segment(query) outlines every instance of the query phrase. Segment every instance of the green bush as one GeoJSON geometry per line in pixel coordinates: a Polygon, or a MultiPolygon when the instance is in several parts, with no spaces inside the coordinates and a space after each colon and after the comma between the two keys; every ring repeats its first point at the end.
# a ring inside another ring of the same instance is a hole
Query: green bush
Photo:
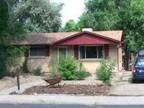
{"type": "Polygon", "coordinates": [[[73,58],[70,57],[66,58],[62,60],[60,60],[58,65],[58,69],[61,75],[63,80],[78,80],[83,79],[88,76],[88,73],[83,71],[78,71],[78,66],[79,66],[78,62],[73,58]]]}
{"type": "Polygon", "coordinates": [[[76,75],[80,81],[81,80],[82,80],[87,77],[91,75],[90,74],[89,72],[82,71],[78,71],[77,73],[76,71],[76,75]]]}
{"type": "Polygon", "coordinates": [[[41,73],[41,68],[36,68],[38,69],[34,69],[32,72],[33,75],[39,76],[43,73],[41,73]]]}
{"type": "Polygon", "coordinates": [[[59,61],[58,68],[59,71],[62,77],[62,79],[67,80],[71,80],[78,79],[75,73],[77,70],[78,64],[73,58],[69,57],[64,59],[63,59],[59,61]]]}
{"type": "Polygon", "coordinates": [[[102,60],[100,63],[100,67],[96,70],[96,75],[98,79],[102,81],[106,84],[110,84],[110,81],[112,77],[112,73],[114,68],[114,64],[113,63],[106,60],[102,60]]]}

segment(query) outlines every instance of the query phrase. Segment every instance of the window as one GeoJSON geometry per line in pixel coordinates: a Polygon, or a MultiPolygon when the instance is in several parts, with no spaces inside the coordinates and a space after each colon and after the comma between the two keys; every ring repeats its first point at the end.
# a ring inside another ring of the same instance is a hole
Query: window
{"type": "Polygon", "coordinates": [[[29,57],[30,56],[48,56],[49,51],[48,53],[48,47],[42,46],[32,46],[30,49],[29,57]]]}
{"type": "Polygon", "coordinates": [[[144,59],[142,58],[138,58],[135,66],[138,67],[144,67],[144,59]]]}
{"type": "Polygon", "coordinates": [[[80,46],[79,50],[80,54],[80,59],[86,59],[99,58],[103,58],[103,46],[80,46]]]}
{"type": "Polygon", "coordinates": [[[67,48],[65,47],[59,47],[58,50],[58,55],[59,59],[61,59],[66,58],[67,54],[67,48]]]}

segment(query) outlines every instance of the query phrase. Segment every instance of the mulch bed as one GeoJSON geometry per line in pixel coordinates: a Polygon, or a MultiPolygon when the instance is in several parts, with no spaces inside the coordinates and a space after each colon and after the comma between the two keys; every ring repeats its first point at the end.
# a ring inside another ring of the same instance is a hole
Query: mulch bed
{"type": "MultiPolygon", "coordinates": [[[[34,86],[25,90],[22,94],[28,95],[39,94],[64,94],[79,95],[92,95],[90,96],[95,95],[107,95],[109,91],[110,87],[109,86],[97,85],[65,85],[60,87],[56,87],[40,86],[34,86]]],[[[14,92],[10,94],[15,94],[14,92]]]]}

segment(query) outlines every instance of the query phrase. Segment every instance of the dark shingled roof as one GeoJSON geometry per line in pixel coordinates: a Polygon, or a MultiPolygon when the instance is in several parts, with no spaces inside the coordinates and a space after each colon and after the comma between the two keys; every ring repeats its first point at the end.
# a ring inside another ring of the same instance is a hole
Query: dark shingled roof
{"type": "MultiPolygon", "coordinates": [[[[29,33],[28,36],[25,37],[27,38],[21,41],[17,41],[16,44],[23,45],[32,45],[47,44],[52,44],[56,42],[62,40],[60,39],[64,39],[68,37],[69,37],[78,33],[81,33],[79,32],[59,32],[55,33],[29,33]]],[[[121,41],[122,37],[122,31],[93,31],[92,33],[100,35],[107,38],[110,38],[117,41],[121,41]]]]}

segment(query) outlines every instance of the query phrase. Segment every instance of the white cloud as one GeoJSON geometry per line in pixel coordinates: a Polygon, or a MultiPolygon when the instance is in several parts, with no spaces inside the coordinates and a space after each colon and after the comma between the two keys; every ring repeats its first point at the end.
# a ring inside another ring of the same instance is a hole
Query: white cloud
{"type": "Polygon", "coordinates": [[[64,5],[63,8],[61,12],[62,16],[62,20],[63,24],[69,20],[72,19],[76,21],[78,20],[78,19],[84,11],[85,5],[84,4],[84,0],[51,0],[54,2],[58,2],[56,3],[60,2],[65,4],[64,5]]]}

